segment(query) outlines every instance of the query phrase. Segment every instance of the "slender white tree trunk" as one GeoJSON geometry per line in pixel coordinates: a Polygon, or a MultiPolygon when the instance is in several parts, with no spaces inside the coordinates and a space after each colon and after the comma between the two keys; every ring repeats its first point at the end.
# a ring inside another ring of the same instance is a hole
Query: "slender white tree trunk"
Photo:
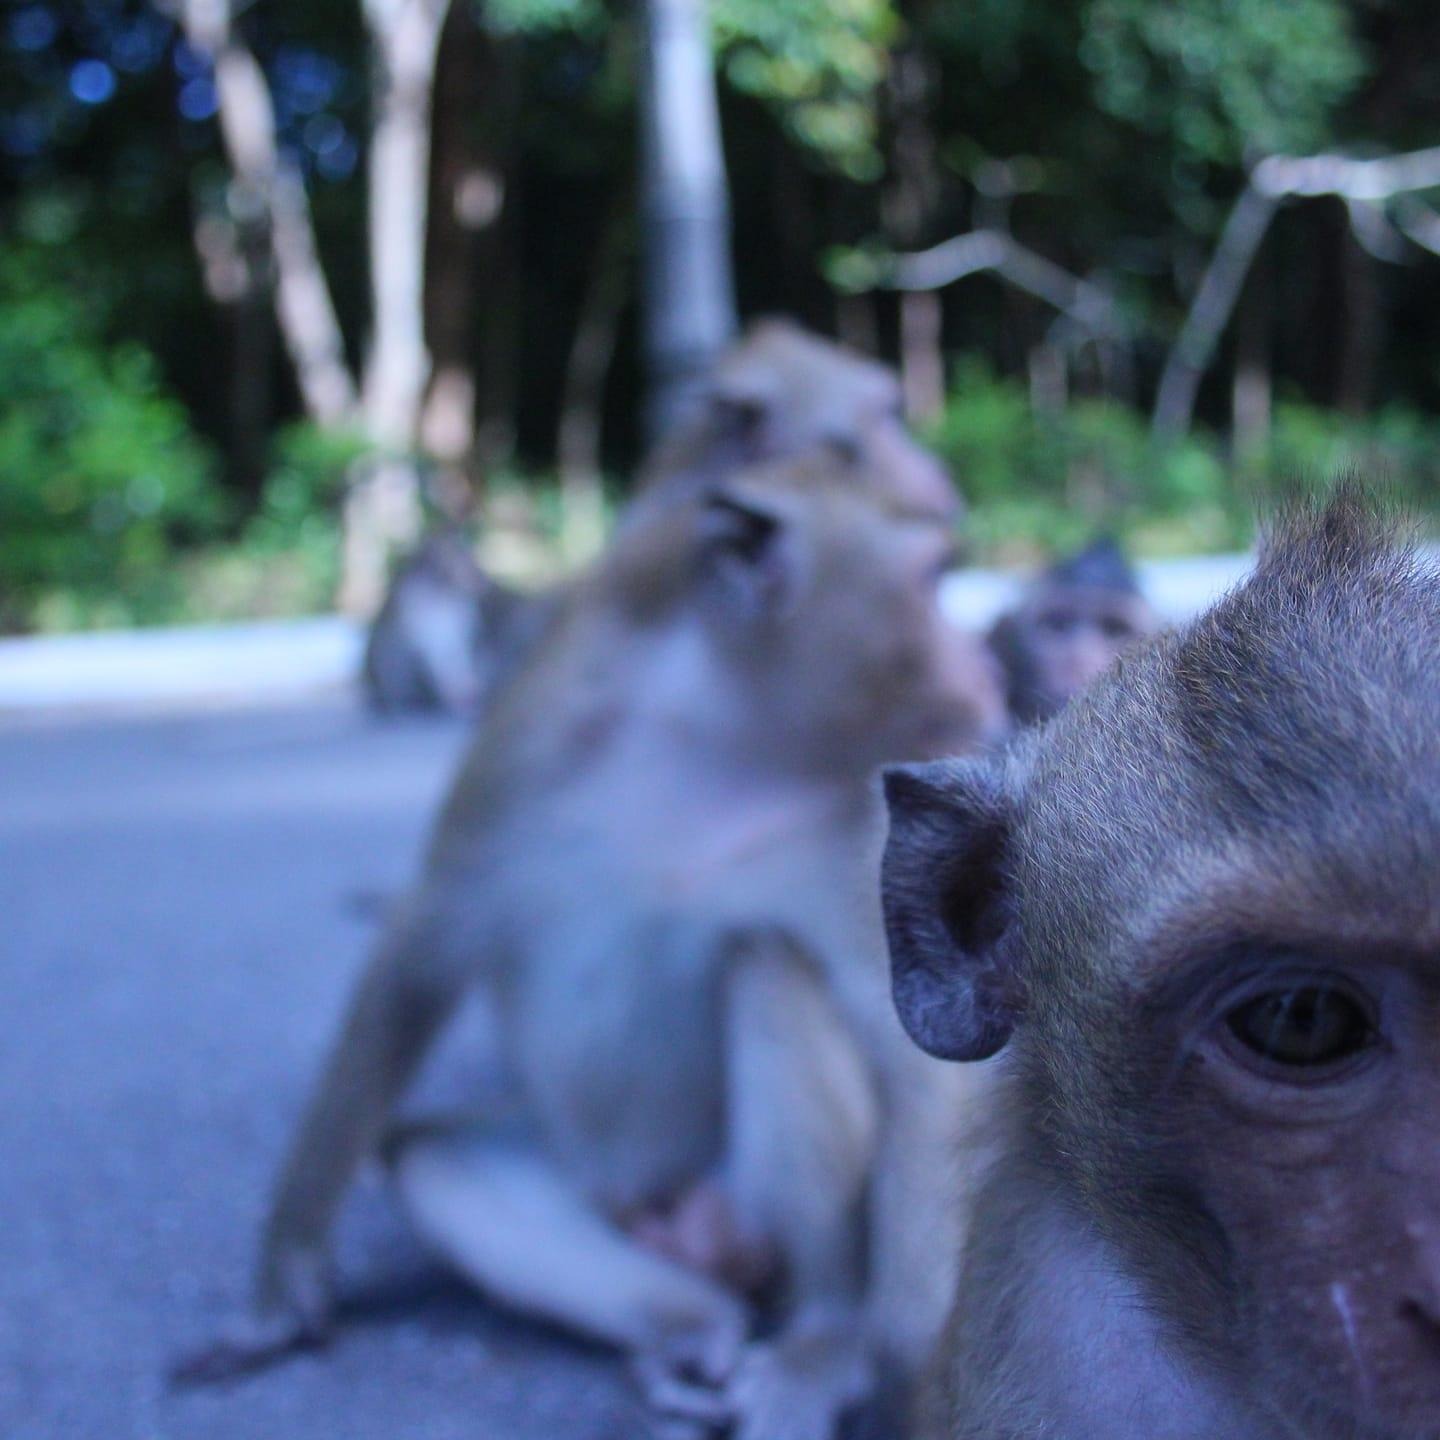
{"type": "Polygon", "coordinates": [[[914,423],[932,419],[943,410],[945,395],[945,383],[942,341],[943,314],[938,291],[916,291],[902,292],[900,299],[900,317],[901,378],[906,415],[914,423]]]}
{"type": "Polygon", "coordinates": [[[682,417],[704,376],[737,328],[730,249],[729,203],[705,0],[644,0],[645,48],[640,84],[642,136],[642,235],[644,274],[644,334],[649,383],[648,423],[652,441],[682,417]]]}
{"type": "Polygon", "coordinates": [[[373,47],[374,121],[368,159],[368,200],[372,328],[362,387],[362,405],[366,430],[379,452],[352,482],[345,508],[340,605],[347,612],[369,615],[381,604],[390,552],[415,540],[422,522],[419,483],[414,454],[429,365],[423,330],[424,252],[429,173],[431,103],[439,38],[449,0],[364,0],[363,8],[373,47]]]}
{"type": "Polygon", "coordinates": [[[345,361],[343,338],[316,246],[303,182],[279,157],[274,110],[268,84],[258,61],[234,30],[231,0],[177,0],[169,7],[178,17],[189,45],[209,59],[214,73],[220,131],[233,178],[232,205],[238,222],[265,226],[275,271],[275,299],[278,322],[308,416],[319,424],[330,427],[354,417],[357,391],[345,361]]]}
{"type": "Polygon", "coordinates": [[[1156,438],[1173,438],[1189,431],[1200,383],[1231,314],[1251,264],[1277,208],[1278,199],[1261,191],[1248,184],[1230,215],[1182,327],[1170,351],[1161,376],[1151,426],[1156,438]]]}
{"type": "Polygon", "coordinates": [[[403,451],[414,444],[428,367],[423,330],[424,255],[429,168],[431,101],[439,37],[449,0],[365,0],[364,9],[372,40],[375,71],[374,122],[368,159],[370,260],[373,326],[363,385],[366,427],[381,446],[403,451]]]}
{"type": "Polygon", "coordinates": [[[356,387],[347,363],[342,332],[319,256],[304,181],[292,166],[279,163],[270,192],[271,245],[276,267],[276,301],[278,321],[293,363],[308,416],[325,427],[355,421],[357,406],[356,387]]]}

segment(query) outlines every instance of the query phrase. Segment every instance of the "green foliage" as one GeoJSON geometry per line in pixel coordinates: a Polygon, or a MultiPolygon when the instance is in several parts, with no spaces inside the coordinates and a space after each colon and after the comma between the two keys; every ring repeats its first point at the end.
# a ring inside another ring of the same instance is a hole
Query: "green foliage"
{"type": "Polygon", "coordinates": [[[1176,147],[1180,159],[1233,165],[1249,151],[1302,150],[1325,142],[1330,114],[1363,77],[1364,64],[1350,31],[1348,8],[1338,0],[1286,0],[1281,5],[1244,0],[1092,0],[1085,12],[1078,57],[1094,76],[1094,97],[1105,111],[1176,147]]]}
{"type": "Polygon", "coordinates": [[[974,359],[960,368],[948,405],[927,437],[948,463],[971,506],[970,534],[980,555],[1001,560],[1028,558],[1037,552],[1073,547],[1099,531],[1131,535],[1152,552],[1227,548],[1244,542],[1250,507],[1236,494],[1217,449],[1203,438],[1160,447],[1150,439],[1144,419],[1134,411],[1110,402],[1082,400],[1055,414],[1035,414],[1024,386],[1013,380],[996,378],[974,359]]]}
{"type": "Polygon", "coordinates": [[[150,353],[133,344],[106,347],[94,330],[90,310],[31,253],[0,254],[0,434],[0,624],[7,628],[143,620],[164,611],[172,601],[176,575],[168,563],[177,545],[215,534],[227,510],[209,450],[194,433],[183,408],[165,392],[150,353]]]}
{"type": "Polygon", "coordinates": [[[606,23],[605,9],[599,0],[486,0],[477,6],[481,23],[496,34],[539,34],[568,32],[585,35],[593,35],[602,31],[606,23]]]}
{"type": "Polygon", "coordinates": [[[808,150],[856,180],[876,179],[882,167],[876,141],[875,95],[888,65],[888,46],[897,34],[898,22],[891,0],[717,0],[711,15],[726,77],[736,89],[762,100],[778,111],[789,134],[808,150]]]}
{"type": "Polygon", "coordinates": [[[349,469],[364,455],[368,443],[357,433],[324,430],[302,421],[279,432],[257,509],[245,522],[234,545],[197,555],[188,575],[186,608],[214,618],[297,615],[327,610],[333,602],[340,571],[340,505],[349,469]]]}
{"type": "Polygon", "coordinates": [[[1151,439],[1144,416],[1119,404],[1082,399],[1056,415],[1035,414],[1023,384],[995,377],[973,358],[959,369],[947,407],[927,436],[950,466],[971,507],[970,535],[980,556],[1007,562],[1074,547],[1101,531],[1124,535],[1138,551],[1154,555],[1241,548],[1252,538],[1254,516],[1275,493],[1325,484],[1346,470],[1357,469],[1383,484],[1416,515],[1440,515],[1440,426],[1416,411],[1392,408],[1362,419],[1291,401],[1277,405],[1269,438],[1262,448],[1229,464],[1216,438],[1202,432],[1182,441],[1160,444],[1151,439]]]}
{"type": "MultiPolygon", "coordinates": [[[[716,0],[709,11],[717,56],[724,77],[738,92],[755,98],[775,112],[789,137],[811,156],[854,180],[875,180],[883,168],[877,141],[876,95],[888,67],[888,47],[900,29],[893,0],[716,0]]],[[[485,0],[478,12],[491,33],[544,38],[570,36],[604,47],[609,55],[592,69],[585,101],[612,110],[620,100],[632,103],[637,54],[626,22],[597,0],[485,0]]],[[[570,146],[577,142],[572,116],[562,132],[570,146]]]]}
{"type": "Polygon", "coordinates": [[[1294,402],[1277,404],[1266,462],[1267,470],[1280,483],[1292,478],[1304,483],[1356,469],[1388,489],[1402,503],[1420,515],[1440,512],[1440,427],[1415,411],[1393,406],[1366,417],[1354,417],[1294,402]]]}

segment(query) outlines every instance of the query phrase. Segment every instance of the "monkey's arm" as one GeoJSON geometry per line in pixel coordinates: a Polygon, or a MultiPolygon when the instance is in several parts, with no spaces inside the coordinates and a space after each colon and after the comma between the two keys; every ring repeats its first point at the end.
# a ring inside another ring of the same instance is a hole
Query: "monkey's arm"
{"type": "Polygon", "coordinates": [[[442,963],[427,927],[411,915],[400,920],[385,939],[360,980],[341,1035],[289,1153],[265,1228],[251,1312],[213,1347],[176,1367],[177,1381],[206,1383],[259,1368],[295,1349],[323,1341],[329,1327],[331,1303],[326,1246],[332,1219],[358,1165],[377,1148],[392,1107],[460,998],[462,975],[442,963]]]}

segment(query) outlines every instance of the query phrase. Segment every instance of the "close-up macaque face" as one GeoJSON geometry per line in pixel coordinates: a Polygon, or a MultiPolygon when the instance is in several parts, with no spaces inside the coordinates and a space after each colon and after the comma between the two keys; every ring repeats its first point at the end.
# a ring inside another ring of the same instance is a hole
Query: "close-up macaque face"
{"type": "Polygon", "coordinates": [[[1440,1432],[1440,1043],[1440,577],[1389,532],[1360,491],[1342,489],[1329,506],[1288,516],[1262,551],[1256,574],[1202,618],[1129,654],[1044,726],[1024,732],[1003,761],[896,768],[888,776],[892,820],[884,890],[898,1008],[914,1039],[937,1056],[973,1061],[1004,1051],[1006,1154],[977,1211],[952,1327],[947,1401],[963,1422],[941,1435],[1002,1435],[1015,1392],[978,1377],[1019,1365],[1034,1383],[1034,1411],[1076,1434],[1433,1440],[1440,1432]],[[1023,1233],[1037,1256],[997,1290],[994,1267],[1023,1233]],[[1078,1366],[1090,1334],[1129,1334],[1127,1344],[1078,1366]]]}
{"type": "MultiPolygon", "coordinates": [[[[1228,874],[1207,866],[1197,877],[1174,876],[1164,913],[1139,916],[1113,960],[1116,985],[1097,975],[1097,993],[1039,1043],[1063,1044],[1072,1071],[1064,1093],[1082,1092],[1088,1076],[1106,1144],[1093,1146],[1082,1172],[1104,1220],[1114,1206],[1114,1231],[1141,1274],[1154,1270],[1157,1236],[1178,1228],[1187,1241],[1154,1278],[1161,1290],[1207,1296],[1206,1305],[1177,1316],[1261,1382],[1275,1405],[1384,1424],[1375,1434],[1431,1436],[1440,1405],[1440,984],[1440,961],[1433,943],[1440,892],[1413,873],[1410,892],[1368,897],[1352,924],[1317,924],[1336,892],[1373,879],[1364,863],[1347,877],[1342,857],[1317,870],[1311,857],[1260,843],[1228,874]],[[1087,1042],[1126,1015],[1124,1064],[1087,1042]]],[[[1062,1103],[1061,1132],[1087,1130],[1095,1117],[1062,1103]]]]}
{"type": "MultiPolygon", "coordinates": [[[[1187,954],[1167,981],[1155,1028],[1135,1039],[1154,1046],[1153,1075],[1169,1070],[1142,1114],[1139,1136],[1158,1171],[1151,1183],[1186,1194],[1213,1232],[1216,1285],[1232,1275],[1235,1323],[1245,1349],[1302,1412],[1312,1407],[1385,1427],[1380,1434],[1432,1435],[1440,1405],[1440,1035],[1440,954],[1434,946],[1438,893],[1417,904],[1415,894],[1346,933],[1305,925],[1303,913],[1187,954]],[[1189,1160],[1166,1165],[1171,1149],[1189,1160]]],[[[1278,869],[1303,894],[1303,863],[1278,869]]]]}

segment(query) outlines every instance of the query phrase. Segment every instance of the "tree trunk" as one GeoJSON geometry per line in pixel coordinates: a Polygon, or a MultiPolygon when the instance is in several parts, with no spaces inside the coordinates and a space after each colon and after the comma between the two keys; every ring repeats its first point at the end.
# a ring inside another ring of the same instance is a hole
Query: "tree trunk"
{"type": "Polygon", "coordinates": [[[1069,403],[1069,368],[1066,354],[1061,346],[1048,340],[1041,340],[1031,347],[1028,353],[1029,394],[1032,408],[1038,415],[1061,416],[1069,403]]]}
{"type": "Polygon", "coordinates": [[[1345,414],[1359,417],[1369,411],[1375,392],[1375,378],[1383,346],[1384,318],[1376,261],[1360,244],[1351,227],[1347,226],[1341,239],[1342,249],[1341,262],[1343,281],[1342,329],[1337,381],[1336,407],[1345,414]]]}
{"type": "MultiPolygon", "coordinates": [[[[933,209],[938,169],[928,107],[933,88],[932,68],[926,57],[913,48],[900,50],[893,56],[888,89],[891,128],[890,149],[891,182],[882,198],[882,211],[890,242],[897,248],[911,251],[922,243],[933,209]]],[[[939,292],[904,292],[899,299],[900,369],[907,416],[912,420],[923,420],[937,415],[944,405],[943,308],[939,292]]]]}
{"type": "Polygon", "coordinates": [[[944,407],[945,386],[942,341],[943,315],[940,294],[935,291],[909,291],[900,296],[900,318],[901,375],[906,415],[913,422],[925,421],[938,415],[944,407]]]}
{"type": "Polygon", "coordinates": [[[413,541],[422,524],[419,474],[414,457],[422,401],[429,368],[423,329],[423,286],[432,91],[438,42],[449,0],[364,0],[364,12],[374,48],[374,117],[368,164],[368,225],[373,327],[361,390],[366,431],[379,452],[352,481],[346,504],[340,604],[349,613],[372,614],[383,597],[390,551],[413,541]]]}
{"type": "Polygon", "coordinates": [[[736,329],[727,183],[721,142],[714,70],[704,0],[644,0],[645,47],[640,89],[642,137],[642,239],[644,270],[644,342],[649,379],[648,426],[651,442],[677,422],[693,401],[700,382],[736,329]]]}
{"type": "Polygon", "coordinates": [[[274,110],[265,76],[255,57],[234,32],[231,0],[177,0],[176,8],[187,42],[210,60],[214,72],[220,132],[234,181],[232,207],[238,227],[265,226],[274,265],[277,319],[308,416],[323,427],[341,424],[353,416],[356,406],[355,385],[346,364],[342,334],[318,254],[302,181],[279,157],[274,110]]]}
{"type": "Polygon", "coordinates": [[[432,159],[425,271],[425,333],[433,363],[419,426],[421,446],[439,465],[437,502],[452,519],[460,519],[472,509],[476,395],[475,340],[479,310],[477,299],[480,235],[500,214],[503,187],[485,161],[476,111],[477,96],[488,109],[490,92],[483,79],[486,46],[472,5],[453,5],[442,29],[437,60],[432,126],[432,159]]]}
{"type": "Polygon", "coordinates": [[[1191,425],[1200,382],[1231,315],[1254,256],[1264,237],[1276,210],[1277,200],[1249,183],[1242,192],[1227,221],[1180,332],[1170,350],[1159,385],[1152,425],[1153,434],[1162,439],[1184,435],[1191,425]]]}
{"type": "Polygon", "coordinates": [[[1267,251],[1262,250],[1255,263],[1249,282],[1245,287],[1236,318],[1236,351],[1232,398],[1233,453],[1242,464],[1262,454],[1269,440],[1272,406],[1273,266],[1267,260],[1267,251]]]}
{"type": "Polygon", "coordinates": [[[626,300],[630,239],[628,196],[625,204],[616,206],[608,217],[582,301],[566,371],[557,443],[563,506],[564,545],[572,560],[585,559],[598,548],[604,532],[604,503],[601,467],[601,437],[605,383],[613,356],[620,313],[626,300]]]}
{"type": "Polygon", "coordinates": [[[369,196],[368,222],[372,304],[372,330],[363,386],[366,427],[378,445],[402,453],[414,446],[428,363],[423,331],[423,291],[431,99],[439,34],[449,0],[365,0],[364,8],[375,51],[374,119],[368,166],[369,196]]]}

